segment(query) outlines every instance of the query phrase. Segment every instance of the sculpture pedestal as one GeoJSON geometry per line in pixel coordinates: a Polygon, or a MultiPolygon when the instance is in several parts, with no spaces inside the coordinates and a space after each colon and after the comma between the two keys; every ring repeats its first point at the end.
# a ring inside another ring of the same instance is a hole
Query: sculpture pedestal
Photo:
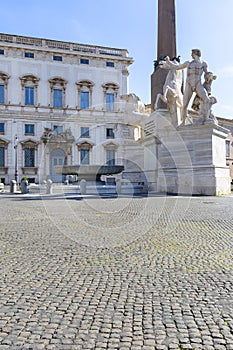
{"type": "MultiPolygon", "coordinates": [[[[173,194],[188,195],[221,195],[231,193],[229,168],[226,165],[226,148],[225,141],[228,134],[228,130],[215,124],[195,125],[184,126],[175,128],[170,123],[168,116],[168,112],[163,111],[163,113],[156,113],[151,116],[145,127],[145,135],[144,146],[150,145],[150,150],[152,151],[151,141],[154,136],[154,144],[153,157],[150,157],[153,171],[157,178],[155,191],[173,194]]],[[[147,172],[148,166],[145,166],[145,172],[148,176],[147,172]]]]}

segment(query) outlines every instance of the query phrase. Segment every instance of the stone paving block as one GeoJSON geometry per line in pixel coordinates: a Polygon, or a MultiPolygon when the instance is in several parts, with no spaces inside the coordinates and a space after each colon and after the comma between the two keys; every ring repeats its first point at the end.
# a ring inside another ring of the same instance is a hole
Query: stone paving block
{"type": "Polygon", "coordinates": [[[233,322],[232,311],[233,289],[233,263],[232,259],[233,243],[233,197],[195,198],[169,197],[125,198],[106,200],[94,198],[76,201],[71,198],[52,196],[46,198],[1,195],[0,240],[2,292],[0,298],[0,349],[25,350],[30,348],[79,350],[84,349],[177,350],[208,350],[222,349],[231,350],[233,346],[233,322]]]}

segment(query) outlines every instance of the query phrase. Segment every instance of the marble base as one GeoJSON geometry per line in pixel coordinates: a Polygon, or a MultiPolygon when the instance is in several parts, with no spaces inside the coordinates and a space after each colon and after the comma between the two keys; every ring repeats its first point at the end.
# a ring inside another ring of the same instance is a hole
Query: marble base
{"type": "Polygon", "coordinates": [[[228,130],[215,124],[193,125],[182,126],[174,128],[166,117],[166,113],[164,110],[163,113],[159,113],[153,117],[148,125],[149,134],[145,139],[145,145],[151,143],[152,135],[154,138],[154,144],[156,148],[154,152],[154,159],[152,159],[154,166],[154,173],[157,177],[157,181],[155,181],[157,188],[157,192],[163,192],[172,194],[191,195],[222,195],[231,193],[229,168],[226,165],[226,148],[225,141],[228,134],[228,130]],[[151,124],[154,118],[154,130],[151,124]]]}

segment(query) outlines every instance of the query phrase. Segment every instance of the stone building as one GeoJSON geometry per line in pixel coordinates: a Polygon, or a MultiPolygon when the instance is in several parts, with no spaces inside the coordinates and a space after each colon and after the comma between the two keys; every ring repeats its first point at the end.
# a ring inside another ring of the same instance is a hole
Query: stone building
{"type": "Polygon", "coordinates": [[[232,182],[233,180],[233,119],[228,119],[220,117],[216,119],[218,119],[218,123],[219,125],[224,127],[229,130],[228,136],[226,140],[226,165],[229,167],[230,171],[230,175],[232,182]]]}
{"type": "MultiPolygon", "coordinates": [[[[53,166],[67,164],[95,164],[126,165],[125,148],[132,146],[135,142],[135,137],[139,139],[140,131],[136,124],[126,122],[124,113],[128,94],[128,68],[133,61],[126,50],[106,47],[88,45],[44,39],[5,34],[0,34],[0,179],[7,184],[13,179],[19,180],[25,176],[32,182],[38,183],[50,177],[55,183],[64,180],[63,176],[55,173],[53,166]]],[[[137,100],[132,109],[137,108],[137,100]]]]}

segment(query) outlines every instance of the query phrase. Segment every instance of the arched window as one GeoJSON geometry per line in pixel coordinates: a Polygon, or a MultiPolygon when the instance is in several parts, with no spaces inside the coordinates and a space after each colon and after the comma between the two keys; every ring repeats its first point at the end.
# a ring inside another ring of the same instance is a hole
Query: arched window
{"type": "Polygon", "coordinates": [[[104,102],[105,110],[108,111],[114,111],[116,108],[117,97],[118,93],[119,87],[117,84],[113,83],[107,83],[103,85],[102,84],[103,90],[104,102]]]}
{"type": "Polygon", "coordinates": [[[4,104],[7,103],[8,95],[8,83],[9,75],[5,73],[1,72],[0,73],[0,104],[4,104]]]}
{"type": "Polygon", "coordinates": [[[54,107],[55,108],[64,108],[65,106],[65,96],[67,81],[62,78],[56,77],[54,78],[49,80],[50,88],[50,105],[54,107]]]}
{"type": "Polygon", "coordinates": [[[33,106],[37,104],[38,100],[38,86],[39,78],[31,74],[30,74],[20,77],[22,90],[22,99],[21,103],[26,106],[33,106]]]}
{"type": "Polygon", "coordinates": [[[92,92],[94,84],[93,82],[87,80],[83,80],[76,83],[78,92],[78,108],[81,109],[90,109],[92,105],[92,92]]]}

